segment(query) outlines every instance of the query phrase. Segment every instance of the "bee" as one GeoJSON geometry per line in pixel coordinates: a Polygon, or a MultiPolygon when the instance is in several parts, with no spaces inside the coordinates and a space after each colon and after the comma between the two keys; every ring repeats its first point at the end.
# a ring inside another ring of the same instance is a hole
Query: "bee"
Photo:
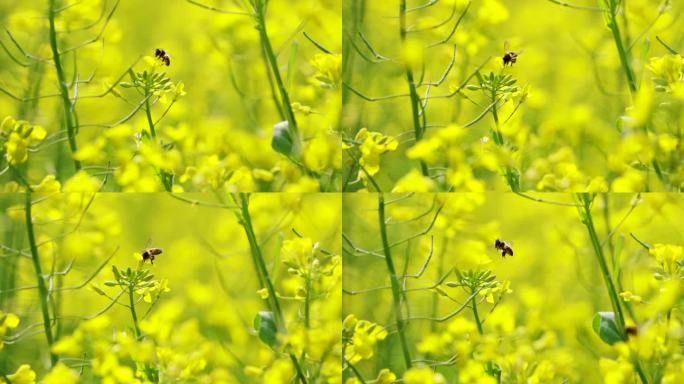
{"type": "Polygon", "coordinates": [[[517,58],[520,54],[524,53],[524,50],[518,51],[510,51],[508,42],[504,42],[504,50],[505,52],[502,58],[503,64],[504,67],[508,65],[512,66],[513,64],[517,62],[517,58]]]}
{"type": "Polygon", "coordinates": [[[166,51],[164,49],[156,48],[155,51],[155,57],[162,61],[166,66],[170,66],[170,58],[166,51]]]}
{"type": "Polygon", "coordinates": [[[150,263],[153,264],[155,257],[156,256],[162,254],[163,250],[160,248],[146,248],[141,252],[143,260],[143,263],[148,260],[150,260],[150,263]]]}
{"type": "Polygon", "coordinates": [[[513,250],[509,244],[502,240],[496,239],[494,245],[496,249],[501,251],[501,254],[504,259],[507,254],[511,256],[513,256],[513,250]]]}

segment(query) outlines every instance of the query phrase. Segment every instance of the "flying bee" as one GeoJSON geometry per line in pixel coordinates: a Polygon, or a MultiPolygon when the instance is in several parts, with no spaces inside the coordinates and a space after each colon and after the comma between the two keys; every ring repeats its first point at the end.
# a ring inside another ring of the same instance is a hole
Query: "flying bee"
{"type": "Polygon", "coordinates": [[[502,240],[496,239],[494,245],[496,249],[501,251],[501,254],[504,259],[507,254],[511,256],[513,256],[513,250],[509,244],[502,240]]]}
{"type": "Polygon", "coordinates": [[[156,48],[155,51],[155,57],[162,61],[166,66],[170,66],[170,58],[166,51],[164,49],[156,48]]]}
{"type": "Polygon", "coordinates": [[[160,248],[146,248],[141,252],[143,260],[143,263],[148,260],[150,260],[150,263],[153,264],[155,257],[156,256],[162,254],[163,250],[160,248]]]}
{"type": "Polygon", "coordinates": [[[518,51],[512,51],[509,49],[509,45],[507,41],[504,44],[504,50],[505,52],[502,58],[504,67],[508,65],[512,66],[513,64],[517,62],[517,58],[520,54],[524,53],[524,50],[518,51]]]}

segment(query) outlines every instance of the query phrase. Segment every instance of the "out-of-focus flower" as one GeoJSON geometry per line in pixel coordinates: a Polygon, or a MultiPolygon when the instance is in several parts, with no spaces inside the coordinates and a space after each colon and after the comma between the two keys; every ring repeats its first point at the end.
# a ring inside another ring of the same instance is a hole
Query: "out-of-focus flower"
{"type": "MultiPolygon", "coordinates": [[[[380,169],[380,155],[397,149],[398,145],[398,141],[392,137],[384,135],[378,132],[369,132],[366,128],[362,128],[357,134],[354,140],[358,143],[361,154],[360,164],[364,167],[367,173],[372,176],[378,173],[380,169]]],[[[363,171],[360,171],[360,175],[362,175],[363,171]]]]}
{"type": "Polygon", "coordinates": [[[6,313],[0,310],[0,350],[2,350],[4,346],[3,340],[4,336],[8,333],[8,331],[17,327],[20,322],[20,318],[14,314],[10,313],[6,313]]]}
{"type": "Polygon", "coordinates": [[[380,371],[376,379],[376,383],[381,384],[392,384],[396,382],[397,378],[396,374],[395,374],[391,371],[390,370],[385,368],[380,371]]]}
{"type": "Polygon", "coordinates": [[[0,145],[2,145],[2,151],[9,164],[16,165],[24,163],[28,160],[29,147],[42,141],[46,138],[47,132],[43,127],[35,125],[30,125],[29,122],[22,120],[16,120],[10,116],[5,117],[0,125],[0,145]]]}
{"type": "Polygon", "coordinates": [[[623,299],[626,302],[630,302],[641,303],[643,300],[641,296],[633,294],[631,291],[624,291],[619,294],[623,299]]]}
{"type": "Polygon", "coordinates": [[[77,372],[71,369],[61,362],[58,362],[43,379],[42,384],[76,384],[79,380],[79,376],[77,372]]]}
{"type": "Polygon", "coordinates": [[[355,322],[351,320],[345,320],[346,326],[352,325],[350,323],[354,323],[353,328],[353,332],[350,343],[345,350],[346,355],[345,357],[349,362],[353,364],[365,359],[365,360],[369,359],[373,356],[376,343],[381,340],[384,340],[387,336],[387,331],[377,324],[366,320],[359,320],[355,322]]]}
{"type": "Polygon", "coordinates": [[[506,281],[497,281],[494,286],[481,289],[479,293],[480,296],[485,297],[487,302],[493,304],[495,301],[495,295],[504,296],[502,295],[508,294],[514,292],[510,288],[510,281],[504,280],[506,281]]]}
{"type": "Polygon", "coordinates": [[[268,299],[269,295],[268,289],[266,288],[262,288],[257,291],[258,296],[262,299],[268,299]]]}
{"type": "Polygon", "coordinates": [[[30,365],[26,364],[22,364],[15,373],[7,375],[6,376],[10,384],[35,384],[37,375],[32,369],[30,365]]]}
{"type": "Polygon", "coordinates": [[[666,85],[670,85],[674,83],[682,80],[683,73],[682,70],[684,60],[681,55],[668,54],[663,56],[651,58],[647,67],[657,78],[665,82],[666,85]]]}
{"type": "Polygon", "coordinates": [[[166,292],[170,292],[170,288],[168,286],[168,279],[162,279],[153,282],[153,283],[141,288],[137,289],[136,293],[143,297],[144,301],[151,304],[153,298],[153,294],[159,295],[166,292]]]}
{"type": "Polygon", "coordinates": [[[632,364],[627,361],[619,360],[613,360],[605,358],[600,358],[599,363],[600,371],[603,377],[604,383],[609,384],[624,384],[633,383],[636,378],[635,373],[633,369],[632,364]]]}
{"type": "Polygon", "coordinates": [[[655,257],[657,262],[661,265],[665,272],[671,275],[675,274],[678,271],[681,260],[684,255],[684,247],[670,244],[655,244],[649,249],[649,253],[655,257]]]}
{"type": "Polygon", "coordinates": [[[428,177],[424,176],[417,169],[413,169],[398,181],[392,190],[393,193],[400,193],[407,192],[422,193],[435,191],[437,187],[435,181],[428,177]]]}
{"type": "Polygon", "coordinates": [[[338,88],[341,80],[341,72],[342,56],[338,54],[316,54],[310,62],[316,71],[315,79],[319,81],[321,86],[327,88],[338,88]]]}
{"type": "Polygon", "coordinates": [[[446,384],[445,378],[439,373],[433,372],[432,368],[426,367],[415,367],[406,371],[403,376],[404,383],[409,384],[446,384]]]}
{"type": "Polygon", "coordinates": [[[37,193],[45,194],[49,194],[56,193],[60,192],[61,186],[60,182],[56,180],[55,175],[46,175],[43,179],[38,185],[33,185],[32,190],[37,193]]]}
{"type": "Polygon", "coordinates": [[[314,250],[315,250],[315,245],[311,239],[307,238],[295,238],[293,239],[284,241],[281,250],[281,254],[283,258],[283,263],[289,267],[298,270],[308,270],[311,264],[314,250]]]}
{"type": "Polygon", "coordinates": [[[436,163],[440,156],[440,150],[442,146],[442,140],[436,136],[431,137],[431,138],[420,140],[412,147],[406,151],[406,156],[411,159],[416,159],[421,160],[430,165],[432,165],[436,163]]]}

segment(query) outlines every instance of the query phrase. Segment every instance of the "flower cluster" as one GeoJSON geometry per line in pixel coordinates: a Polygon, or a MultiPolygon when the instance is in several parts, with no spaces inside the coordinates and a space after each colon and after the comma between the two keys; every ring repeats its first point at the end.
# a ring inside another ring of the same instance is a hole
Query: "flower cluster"
{"type": "Polygon", "coordinates": [[[6,160],[9,165],[14,166],[24,163],[28,160],[28,156],[30,148],[46,139],[47,132],[43,127],[36,125],[32,125],[28,122],[23,120],[16,121],[12,116],[6,116],[0,124],[0,143],[2,146],[2,157],[6,160]]]}

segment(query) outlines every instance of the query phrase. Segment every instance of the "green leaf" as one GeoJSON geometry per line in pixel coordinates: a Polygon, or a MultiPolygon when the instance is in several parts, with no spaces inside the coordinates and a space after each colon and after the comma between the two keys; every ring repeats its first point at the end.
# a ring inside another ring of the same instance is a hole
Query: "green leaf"
{"type": "Polygon", "coordinates": [[[271,145],[274,150],[284,155],[289,156],[293,153],[293,140],[289,129],[289,125],[288,121],[281,121],[273,126],[273,133],[271,145]]]}
{"type": "Polygon", "coordinates": [[[121,276],[117,267],[113,265],[112,268],[113,273],[117,281],[121,280],[121,276]]]}
{"type": "Polygon", "coordinates": [[[275,318],[274,313],[270,311],[261,311],[257,313],[254,319],[253,325],[255,330],[258,334],[260,340],[269,346],[274,347],[277,343],[277,326],[275,318]]]}
{"type": "Polygon", "coordinates": [[[621,330],[619,328],[615,320],[615,314],[612,312],[599,312],[595,314],[592,323],[592,327],[597,335],[607,344],[612,345],[617,342],[624,341],[621,330]]]}

